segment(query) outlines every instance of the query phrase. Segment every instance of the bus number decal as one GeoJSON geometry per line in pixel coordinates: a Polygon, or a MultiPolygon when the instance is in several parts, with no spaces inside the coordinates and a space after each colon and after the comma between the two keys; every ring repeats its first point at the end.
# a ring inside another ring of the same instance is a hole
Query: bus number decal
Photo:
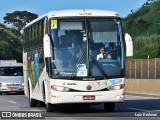
{"type": "Polygon", "coordinates": [[[57,29],[57,20],[51,20],[51,29],[57,29]]]}

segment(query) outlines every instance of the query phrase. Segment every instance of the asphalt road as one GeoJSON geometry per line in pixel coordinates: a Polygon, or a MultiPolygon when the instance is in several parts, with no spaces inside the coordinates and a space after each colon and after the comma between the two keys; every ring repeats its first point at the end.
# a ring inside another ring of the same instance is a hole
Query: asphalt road
{"type": "Polygon", "coordinates": [[[111,113],[107,113],[104,111],[103,104],[95,105],[91,105],[89,106],[85,105],[85,106],[69,104],[67,105],[58,105],[57,108],[56,112],[51,113],[47,113],[45,109],[45,107],[38,107],[30,108],[28,102],[28,98],[24,95],[6,94],[4,95],[0,95],[0,111],[30,111],[30,112],[34,111],[38,112],[38,111],[42,112],[43,116],[48,117],[132,117],[137,116],[144,113],[150,113],[155,115],[156,113],[160,118],[160,98],[149,97],[137,96],[126,95],[125,102],[123,103],[116,103],[116,105],[115,112],[111,113]]]}

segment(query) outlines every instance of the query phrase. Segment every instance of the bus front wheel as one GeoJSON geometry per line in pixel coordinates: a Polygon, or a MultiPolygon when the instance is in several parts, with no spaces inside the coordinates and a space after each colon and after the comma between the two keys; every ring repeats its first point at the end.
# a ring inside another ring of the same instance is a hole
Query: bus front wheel
{"type": "Polygon", "coordinates": [[[28,87],[29,97],[29,103],[30,107],[37,107],[37,101],[31,98],[31,92],[29,84],[28,83],[28,87]]]}
{"type": "Polygon", "coordinates": [[[104,103],[104,107],[106,112],[114,112],[115,106],[115,102],[107,102],[109,103],[104,103]]]}
{"type": "Polygon", "coordinates": [[[46,105],[46,111],[49,112],[55,112],[56,106],[56,105],[48,103],[47,101],[46,103],[46,95],[45,86],[43,82],[43,98],[44,102],[46,105]]]}
{"type": "Polygon", "coordinates": [[[55,112],[56,106],[56,105],[48,103],[46,103],[46,108],[47,112],[55,112]]]}

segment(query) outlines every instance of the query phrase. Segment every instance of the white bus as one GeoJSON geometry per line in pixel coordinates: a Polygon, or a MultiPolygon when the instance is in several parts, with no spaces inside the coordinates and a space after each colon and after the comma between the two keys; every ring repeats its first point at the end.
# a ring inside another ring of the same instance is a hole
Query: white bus
{"type": "Polygon", "coordinates": [[[23,71],[23,67],[22,63],[17,63],[17,61],[15,60],[0,60],[0,94],[5,93],[22,93],[23,95],[24,91],[24,84],[23,71]]]}
{"type": "Polygon", "coordinates": [[[121,20],[119,16],[116,12],[101,10],[62,10],[58,11],[53,11],[46,14],[34,20],[30,23],[24,28],[24,38],[25,36],[24,44],[23,59],[25,94],[29,99],[30,108],[37,106],[38,102],[42,102],[46,104],[46,109],[48,112],[55,111],[57,104],[68,103],[86,103],[90,104],[95,103],[104,103],[104,107],[106,111],[114,111],[115,103],[124,101],[125,85],[125,55],[132,56],[133,52],[133,48],[132,41],[131,37],[126,33],[127,43],[125,46],[125,38],[122,32],[121,24],[121,20]],[[110,55],[109,59],[106,57],[96,60],[97,56],[100,52],[100,48],[104,48],[105,52],[105,56],[110,55]]]}

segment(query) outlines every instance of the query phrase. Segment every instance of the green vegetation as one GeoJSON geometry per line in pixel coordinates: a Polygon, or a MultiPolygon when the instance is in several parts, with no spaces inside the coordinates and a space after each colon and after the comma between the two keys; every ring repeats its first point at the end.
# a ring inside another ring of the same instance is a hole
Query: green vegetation
{"type": "Polygon", "coordinates": [[[2,19],[4,19],[4,23],[12,24],[16,29],[17,30],[20,32],[24,27],[25,25],[38,17],[38,15],[27,11],[16,11],[12,13],[6,13],[6,16],[2,19]]]}
{"type": "Polygon", "coordinates": [[[142,7],[136,11],[135,12],[131,11],[132,13],[127,16],[124,20],[123,23],[124,31],[129,33],[132,36],[134,44],[134,57],[132,58],[139,59],[144,58],[148,58],[148,54],[150,57],[151,58],[159,58],[160,56],[160,0],[147,0],[147,2],[142,5],[142,7]]]}
{"type": "Polygon", "coordinates": [[[16,59],[17,61],[22,62],[22,57],[23,39],[22,35],[18,31],[13,28],[9,28],[2,24],[0,24],[0,58],[1,60],[10,59],[16,59]]]}
{"type": "Polygon", "coordinates": [[[4,23],[6,23],[14,26],[11,27],[13,28],[6,27],[4,24],[0,24],[0,60],[9,59],[15,59],[20,62],[22,62],[22,58],[23,42],[23,35],[20,33],[22,29],[23,29],[25,25],[34,19],[38,17],[38,15],[30,12],[24,11],[16,11],[12,13],[6,13],[6,16],[2,19],[4,19],[4,23]]]}

